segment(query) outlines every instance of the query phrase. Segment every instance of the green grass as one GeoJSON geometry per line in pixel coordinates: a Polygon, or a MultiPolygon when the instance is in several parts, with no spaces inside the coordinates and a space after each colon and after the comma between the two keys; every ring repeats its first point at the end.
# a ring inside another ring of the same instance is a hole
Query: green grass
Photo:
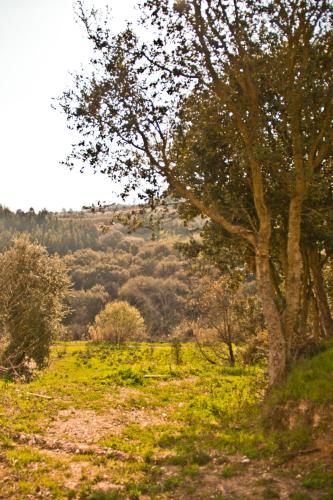
{"type": "Polygon", "coordinates": [[[23,468],[28,466],[29,464],[34,463],[42,462],[43,458],[39,452],[32,450],[28,447],[23,447],[19,450],[13,449],[6,452],[6,456],[9,461],[17,468],[23,468]]]}
{"type": "MultiPolygon", "coordinates": [[[[129,421],[118,435],[110,434],[99,441],[100,446],[110,448],[110,456],[115,451],[133,454],[133,461],[117,465],[111,457],[72,456],[71,462],[90,461],[96,469],[112,470],[115,482],[121,484],[126,494],[139,495],[139,491],[159,495],[179,487],[184,481],[195,479],[203,468],[208,467],[216,450],[232,453],[235,448],[254,454],[258,453],[258,441],[262,443],[262,436],[257,436],[251,429],[246,430],[249,415],[261,400],[265,386],[264,374],[260,368],[227,368],[212,366],[202,359],[193,344],[183,345],[181,354],[182,363],[176,365],[171,345],[165,344],[143,344],[119,348],[108,345],[78,342],[58,345],[53,348],[50,367],[39,374],[35,380],[24,385],[0,381],[0,421],[2,432],[0,436],[2,445],[9,447],[7,452],[8,464],[15,470],[20,469],[21,482],[17,484],[18,489],[17,496],[23,496],[29,482],[34,484],[41,475],[45,484],[45,472],[36,468],[36,462],[49,464],[45,458],[32,454],[17,444],[16,436],[20,433],[43,435],[48,424],[62,410],[72,408],[105,412],[116,403],[119,412],[141,411],[149,414],[165,415],[162,422],[144,426],[129,421]],[[170,477],[163,479],[164,467],[176,468],[178,472],[170,477]],[[28,472],[30,460],[35,469],[33,478],[28,472]],[[244,427],[241,431],[233,429],[235,425],[244,427]],[[47,396],[52,399],[41,398],[35,394],[47,396]],[[126,390],[130,392],[125,399],[126,390]]],[[[82,495],[92,492],[93,484],[83,477],[81,489],[82,495]]],[[[98,493],[92,493],[94,499],[98,493]]]]}
{"type": "Polygon", "coordinates": [[[329,343],[324,350],[311,358],[302,360],[297,363],[288,377],[285,383],[271,393],[265,402],[263,424],[270,438],[276,445],[277,451],[288,454],[298,450],[310,448],[314,435],[313,419],[318,408],[321,414],[320,426],[318,427],[317,432],[323,431],[327,424],[324,411],[325,405],[333,403],[333,348],[329,343]]]}
{"type": "Polygon", "coordinates": [[[287,381],[280,389],[275,391],[271,399],[271,404],[280,404],[287,401],[293,401],[298,402],[304,400],[315,403],[324,403],[333,401],[333,346],[327,346],[328,348],[314,357],[300,361],[289,376],[287,381]]]}
{"type": "Polygon", "coordinates": [[[246,465],[241,463],[235,463],[233,464],[228,465],[230,464],[225,465],[222,471],[221,476],[226,479],[231,478],[232,478],[239,475],[246,470],[246,465]]]}
{"type": "Polygon", "coordinates": [[[321,463],[317,463],[307,475],[303,482],[303,486],[310,490],[315,490],[323,488],[330,488],[333,494],[333,476],[332,471],[327,468],[326,464],[321,463]]]}
{"type": "MultiPolygon", "coordinates": [[[[57,498],[137,498],[143,495],[153,498],[168,498],[177,491],[192,499],[204,485],[203,477],[216,467],[218,481],[228,481],[247,472],[248,466],[243,463],[228,463],[227,454],[240,454],[254,460],[270,457],[284,449],[295,449],[308,447],[311,437],[307,429],[299,426],[292,430],[265,432],[261,424],[260,415],[266,383],[263,367],[219,367],[211,365],[202,358],[192,343],[183,345],[181,351],[182,364],[176,364],[170,344],[140,344],[119,348],[104,344],[75,342],[53,346],[50,366],[27,385],[0,381],[0,443],[6,466],[14,480],[0,485],[8,495],[18,499],[37,494],[57,498]],[[111,430],[100,438],[97,445],[111,452],[99,457],[93,453],[58,456],[19,442],[17,435],[23,433],[47,436],[47,428],[57,417],[60,410],[93,411],[108,418],[116,413],[122,423],[118,431],[111,430]],[[113,487],[108,491],[97,490],[104,477],[112,478],[113,487]],[[73,468],[77,470],[75,487],[70,482],[73,468]],[[119,461],[114,453],[122,453],[129,458],[119,461]],[[138,420],[131,420],[127,415],[136,415],[138,420]]],[[[333,391],[325,379],[332,379],[333,354],[331,350],[301,364],[295,369],[282,389],[270,396],[267,405],[284,404],[287,400],[321,402],[331,401],[324,391],[330,391],[333,401],[333,391]],[[307,387],[307,383],[314,387],[311,392],[307,387]]],[[[317,487],[329,492],[331,485],[327,470],[323,469],[303,477],[299,487],[312,492],[317,487]]],[[[276,498],[275,484],[259,484],[263,498],[276,498]]],[[[296,489],[295,498],[305,493],[296,489]]]]}

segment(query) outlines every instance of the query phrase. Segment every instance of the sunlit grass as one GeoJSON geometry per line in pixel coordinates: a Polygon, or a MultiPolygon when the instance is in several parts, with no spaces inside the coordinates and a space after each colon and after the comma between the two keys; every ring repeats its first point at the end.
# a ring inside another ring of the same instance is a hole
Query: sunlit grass
{"type": "Polygon", "coordinates": [[[280,389],[275,391],[271,398],[272,404],[278,404],[284,401],[292,400],[297,401],[305,400],[317,403],[323,403],[333,400],[333,348],[328,348],[310,359],[306,359],[297,363],[285,384],[282,385],[280,389]]]}
{"type": "MultiPolygon", "coordinates": [[[[20,479],[8,492],[19,499],[37,492],[38,486],[52,492],[53,498],[102,498],[94,492],[94,486],[104,474],[111,476],[113,483],[122,489],[116,491],[114,498],[125,498],[146,495],[160,497],[180,488],[190,496],[195,481],[215,463],[220,464],[222,480],[242,474],[247,465],[225,463],[227,455],[240,454],[252,460],[267,457],[287,449],[307,448],[311,438],[308,428],[267,432],[261,422],[261,411],[265,406],[282,405],[288,400],[299,401],[305,400],[324,402],[333,399],[333,391],[326,380],[332,380],[333,350],[325,351],[314,358],[300,363],[290,376],[284,387],[277,391],[264,403],[266,381],[263,367],[219,367],[210,364],[201,357],[194,344],[182,344],[182,364],[177,364],[172,347],[168,344],[140,344],[120,347],[86,342],[58,343],[53,349],[49,367],[27,384],[0,381],[0,440],[8,465],[20,479]],[[91,478],[81,474],[79,491],[73,492],[64,485],[63,469],[70,475],[68,466],[18,441],[17,437],[19,433],[46,435],[48,426],[62,409],[92,410],[106,418],[110,409],[124,415],[124,424],[118,434],[110,433],[99,440],[98,445],[111,451],[104,456],[75,454],[66,458],[71,464],[90,463],[91,478]],[[147,423],[126,421],[126,412],[136,412],[145,416],[147,423]],[[128,454],[128,460],[120,461],[113,458],[113,452],[128,454]],[[165,467],[174,471],[171,476],[165,477],[165,467]]],[[[310,475],[308,485],[316,483],[310,475]]]]}

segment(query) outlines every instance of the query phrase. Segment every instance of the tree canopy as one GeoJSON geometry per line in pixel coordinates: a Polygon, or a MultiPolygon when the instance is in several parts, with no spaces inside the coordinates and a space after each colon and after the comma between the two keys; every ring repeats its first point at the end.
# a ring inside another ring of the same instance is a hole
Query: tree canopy
{"type": "MultiPolygon", "coordinates": [[[[72,125],[83,137],[74,148],[69,164],[88,164],[116,179],[127,179],[123,195],[143,185],[151,202],[156,194],[166,189],[184,202],[191,211],[205,216],[252,255],[270,341],[270,384],[280,381],[298,354],[298,345],[306,331],[305,282],[315,279],[314,270],[309,274],[305,256],[310,246],[305,234],[308,227],[317,261],[324,246],[318,235],[318,221],[311,211],[319,202],[321,216],[318,220],[327,222],[329,210],[332,206],[333,70],[332,2],[325,0],[280,0],[254,1],[186,0],[171,2],[167,0],[147,0],[143,3],[142,26],[153,35],[142,41],[130,26],[120,34],[112,35],[107,21],[99,23],[96,11],[87,14],[79,1],[79,14],[96,51],[92,61],[93,71],[77,75],[74,89],[64,93],[61,105],[72,125]]],[[[323,303],[318,289],[314,287],[318,305],[323,303]]]]}

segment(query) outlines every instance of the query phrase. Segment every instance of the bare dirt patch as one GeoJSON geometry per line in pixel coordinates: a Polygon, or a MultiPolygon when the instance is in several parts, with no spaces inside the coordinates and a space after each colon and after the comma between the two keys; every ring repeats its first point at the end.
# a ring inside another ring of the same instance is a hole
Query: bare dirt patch
{"type": "Polygon", "coordinates": [[[159,413],[153,410],[133,408],[127,409],[111,409],[101,414],[93,410],[76,409],[60,410],[57,416],[47,429],[45,433],[49,441],[66,441],[79,444],[91,445],[96,443],[108,435],[120,435],[125,428],[130,424],[136,424],[144,427],[149,426],[162,425],[166,423],[168,415],[165,411],[159,413]]]}
{"type": "Polygon", "coordinates": [[[59,411],[57,416],[45,432],[49,440],[67,440],[70,442],[79,443],[88,445],[96,443],[106,435],[111,433],[119,435],[124,427],[124,422],[119,411],[111,409],[106,413],[100,414],[93,410],[77,409],[73,408],[59,411]]]}
{"type": "Polygon", "coordinates": [[[109,436],[119,436],[128,425],[135,424],[142,427],[163,425],[167,423],[168,415],[165,410],[158,412],[151,410],[133,407],[128,409],[118,409],[110,408],[107,412],[99,413],[93,410],[87,409],[78,409],[72,408],[64,410],[60,410],[57,415],[46,429],[42,436],[33,434],[21,433],[17,436],[19,442],[47,451],[52,451],[56,453],[64,452],[70,455],[80,454],[85,455],[93,454],[96,456],[105,456],[119,460],[123,460],[134,459],[133,455],[101,446],[97,443],[109,436]]]}

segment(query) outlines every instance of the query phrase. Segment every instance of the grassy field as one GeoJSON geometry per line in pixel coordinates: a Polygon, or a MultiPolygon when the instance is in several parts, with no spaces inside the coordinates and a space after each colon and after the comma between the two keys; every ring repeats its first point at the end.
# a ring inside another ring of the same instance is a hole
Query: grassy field
{"type": "MultiPolygon", "coordinates": [[[[173,347],[168,344],[141,344],[119,349],[106,345],[78,342],[57,345],[53,348],[50,366],[28,385],[0,381],[1,398],[0,403],[0,498],[84,498],[93,499],[152,498],[231,498],[290,498],[296,500],[311,498],[333,498],[333,479],[330,456],[333,450],[313,441],[313,423],[297,415],[317,415],[311,410],[315,405],[327,409],[333,399],[333,350],[329,350],[302,364],[295,370],[282,390],[271,396],[270,408],[284,408],[290,399],[300,412],[296,413],[296,423],[277,432],[269,423],[280,416],[265,412],[266,426],[262,424],[263,398],[266,389],[264,371],[261,367],[219,367],[208,364],[191,344],[183,345],[178,360],[173,347]]],[[[317,430],[324,428],[330,433],[328,422],[317,421],[317,430]]]]}

